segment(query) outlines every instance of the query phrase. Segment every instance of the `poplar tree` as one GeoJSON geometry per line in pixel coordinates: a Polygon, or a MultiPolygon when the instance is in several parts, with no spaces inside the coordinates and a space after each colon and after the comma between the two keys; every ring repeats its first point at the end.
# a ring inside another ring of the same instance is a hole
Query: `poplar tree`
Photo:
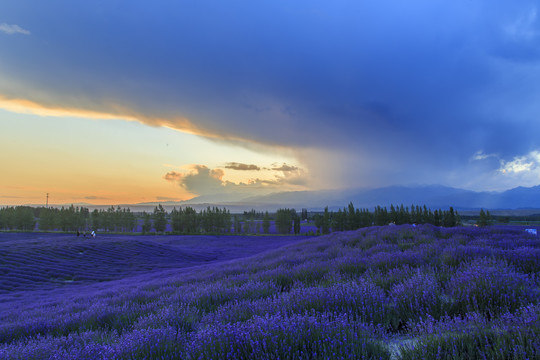
{"type": "Polygon", "coordinates": [[[151,215],[145,212],[143,212],[143,218],[142,233],[144,234],[150,232],[152,226],[151,219],[151,215]]]}
{"type": "Polygon", "coordinates": [[[268,234],[269,233],[270,225],[270,217],[268,211],[266,211],[264,216],[262,225],[264,234],[268,234]]]}
{"type": "Polygon", "coordinates": [[[328,210],[328,206],[326,206],[324,210],[324,212],[322,222],[322,233],[325,234],[329,234],[330,232],[330,225],[331,219],[330,214],[328,210]]]}
{"type": "MultiPolygon", "coordinates": [[[[281,234],[290,234],[292,228],[293,218],[293,213],[291,212],[295,210],[287,209],[278,209],[276,213],[276,217],[275,221],[277,232],[281,234]]],[[[295,216],[297,214],[295,213],[294,213],[295,216]]]]}
{"type": "Polygon", "coordinates": [[[480,226],[487,226],[491,224],[491,215],[487,209],[486,213],[483,209],[481,209],[479,215],[479,220],[477,221],[477,225],[480,226]]]}
{"type": "Polygon", "coordinates": [[[294,234],[300,234],[301,228],[301,216],[296,213],[295,212],[293,217],[294,219],[293,231],[294,229],[294,234]]]}
{"type": "Polygon", "coordinates": [[[167,222],[167,214],[165,210],[160,203],[154,210],[153,214],[154,226],[156,232],[164,232],[166,228],[167,222]]]}

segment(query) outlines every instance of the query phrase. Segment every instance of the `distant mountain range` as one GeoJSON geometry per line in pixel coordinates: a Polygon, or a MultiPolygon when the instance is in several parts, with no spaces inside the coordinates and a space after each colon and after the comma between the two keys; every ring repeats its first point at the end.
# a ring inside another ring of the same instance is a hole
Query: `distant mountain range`
{"type": "MultiPolygon", "coordinates": [[[[215,198],[211,196],[197,197],[187,201],[173,202],[160,202],[167,208],[189,206],[199,209],[208,206],[226,207],[232,211],[242,211],[251,209],[272,211],[281,208],[289,208],[315,210],[322,210],[327,205],[332,211],[347,206],[350,201],[357,208],[372,208],[378,205],[383,206],[398,205],[402,204],[406,206],[415,205],[425,205],[432,209],[446,209],[452,206],[458,210],[491,209],[540,209],[540,186],[530,187],[531,188],[519,187],[501,192],[479,192],[437,185],[427,186],[396,186],[371,189],[360,189],[338,190],[281,192],[261,196],[241,198],[215,198]]],[[[135,206],[155,206],[159,203],[143,203],[135,206]]]]}
{"type": "MultiPolygon", "coordinates": [[[[413,205],[427,206],[432,209],[447,209],[451,206],[462,212],[468,210],[477,211],[481,208],[492,210],[512,210],[512,214],[524,214],[540,213],[540,186],[528,187],[519,187],[501,192],[479,192],[437,185],[425,186],[395,186],[369,189],[332,190],[279,192],[261,196],[247,196],[238,194],[214,195],[201,196],[185,201],[172,201],[152,202],[133,204],[119,204],[122,208],[128,207],[133,211],[151,211],[160,203],[168,212],[174,207],[181,207],[190,206],[199,211],[209,206],[225,207],[234,213],[242,212],[253,209],[260,211],[274,211],[280,208],[294,208],[298,210],[304,208],[313,211],[322,211],[326,205],[331,210],[342,208],[352,202],[356,208],[367,208],[371,210],[377,205],[389,207],[391,204],[408,206],[413,205]]],[[[73,205],[91,208],[107,208],[111,205],[93,205],[84,203],[73,205]]],[[[499,215],[505,212],[498,211],[499,215]]]]}

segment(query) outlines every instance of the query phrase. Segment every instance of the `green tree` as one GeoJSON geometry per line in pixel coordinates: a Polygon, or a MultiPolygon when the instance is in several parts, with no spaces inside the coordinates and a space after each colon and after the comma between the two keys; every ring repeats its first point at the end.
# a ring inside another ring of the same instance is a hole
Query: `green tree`
{"type": "Polygon", "coordinates": [[[410,223],[410,216],[408,208],[405,208],[402,203],[399,208],[399,210],[395,209],[398,211],[398,215],[396,224],[403,224],[410,223]]]}
{"type": "Polygon", "coordinates": [[[183,218],[183,225],[186,233],[193,234],[195,234],[199,232],[199,217],[196,211],[196,210],[191,207],[187,207],[184,209],[183,218]]]}
{"type": "Polygon", "coordinates": [[[132,211],[128,208],[123,210],[123,225],[124,231],[132,232],[133,230],[136,226],[136,221],[135,216],[132,211]]]}
{"type": "Polygon", "coordinates": [[[154,227],[157,233],[158,232],[164,232],[166,228],[167,222],[167,214],[165,210],[160,203],[159,205],[155,208],[153,213],[154,227]]]}
{"type": "Polygon", "coordinates": [[[335,231],[344,231],[346,226],[347,216],[346,212],[345,214],[341,209],[338,209],[337,213],[333,213],[332,220],[332,229],[335,231]]]}
{"type": "Polygon", "coordinates": [[[95,229],[96,230],[102,228],[103,228],[103,226],[102,215],[98,209],[94,209],[91,214],[90,218],[91,224],[91,228],[95,229]]]}
{"type": "Polygon", "coordinates": [[[152,218],[151,214],[144,212],[143,213],[143,218],[142,233],[145,234],[149,232],[150,232],[152,225],[151,218],[152,218]]]}
{"type": "Polygon", "coordinates": [[[15,221],[15,228],[22,230],[29,231],[34,229],[35,225],[35,220],[33,210],[31,207],[25,206],[17,206],[14,213],[15,221]]]}
{"type": "Polygon", "coordinates": [[[235,233],[242,233],[242,223],[240,221],[239,217],[235,215],[234,218],[234,229],[235,233]]]}
{"type": "Polygon", "coordinates": [[[359,226],[362,227],[367,227],[372,225],[374,221],[374,214],[373,214],[366,208],[367,209],[356,210],[358,214],[359,222],[359,226]]]}
{"type": "Polygon", "coordinates": [[[45,231],[53,230],[56,228],[57,224],[57,219],[56,212],[57,214],[57,209],[52,208],[48,208],[42,207],[39,212],[39,229],[45,231]]]}
{"type": "Polygon", "coordinates": [[[171,225],[173,232],[178,233],[184,232],[183,231],[183,227],[182,218],[183,212],[181,208],[178,210],[174,207],[171,212],[171,225]]]}
{"type": "Polygon", "coordinates": [[[276,213],[275,223],[277,232],[281,234],[290,234],[292,228],[292,224],[293,220],[291,209],[278,209],[276,213]]]}
{"type": "Polygon", "coordinates": [[[390,222],[397,224],[398,222],[398,213],[396,209],[392,203],[390,206],[390,210],[389,214],[390,222]]]}
{"type": "Polygon", "coordinates": [[[452,227],[457,226],[458,222],[458,216],[456,212],[454,211],[453,207],[450,207],[448,211],[444,211],[442,220],[443,226],[448,227],[452,227]]]}
{"type": "Polygon", "coordinates": [[[322,222],[322,233],[324,234],[328,234],[330,233],[331,217],[328,208],[328,206],[326,206],[324,210],[322,222]]]}
{"type": "Polygon", "coordinates": [[[317,233],[320,234],[322,230],[323,218],[323,216],[319,214],[315,214],[314,216],[313,214],[313,219],[315,226],[317,229],[317,233]]]}
{"type": "Polygon", "coordinates": [[[352,230],[356,229],[360,227],[359,216],[359,212],[355,210],[354,206],[352,202],[350,202],[348,206],[347,212],[346,210],[345,212],[347,220],[346,229],[347,230],[352,230]]]}
{"type": "Polygon", "coordinates": [[[377,206],[374,210],[374,219],[375,225],[380,226],[387,225],[389,222],[389,216],[388,211],[386,207],[382,208],[381,206],[377,206]]]}
{"type": "Polygon", "coordinates": [[[270,217],[268,211],[266,211],[264,216],[262,225],[264,234],[268,234],[269,233],[270,225],[270,217]]]}
{"type": "Polygon", "coordinates": [[[486,210],[486,214],[487,220],[488,225],[492,225],[493,223],[493,218],[489,211],[490,210],[486,210]]]}
{"type": "Polygon", "coordinates": [[[492,219],[491,215],[488,210],[486,211],[485,211],[482,209],[481,209],[479,214],[479,218],[477,222],[477,225],[480,226],[487,226],[491,224],[492,223],[492,219]]]}
{"type": "Polygon", "coordinates": [[[87,229],[90,217],[90,212],[88,208],[86,208],[82,207],[78,209],[77,216],[77,228],[78,230],[83,229],[87,229]]]}
{"type": "Polygon", "coordinates": [[[295,212],[293,215],[294,224],[293,227],[294,234],[300,234],[301,228],[301,217],[295,212]]]}
{"type": "Polygon", "coordinates": [[[437,226],[441,226],[442,224],[441,213],[443,213],[439,210],[435,210],[434,212],[433,219],[433,225],[437,226]]]}
{"type": "Polygon", "coordinates": [[[308,220],[308,212],[306,208],[302,208],[301,213],[301,220],[306,221],[308,220]]]}
{"type": "Polygon", "coordinates": [[[423,223],[435,224],[434,214],[430,208],[429,210],[425,204],[424,203],[423,210],[423,223]]]}

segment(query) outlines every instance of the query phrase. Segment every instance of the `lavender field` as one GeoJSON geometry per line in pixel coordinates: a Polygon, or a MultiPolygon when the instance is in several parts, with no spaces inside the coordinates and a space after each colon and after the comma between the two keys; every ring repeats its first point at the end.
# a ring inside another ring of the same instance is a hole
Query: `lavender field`
{"type": "Polygon", "coordinates": [[[94,239],[78,239],[72,235],[44,234],[0,234],[0,359],[440,359],[540,359],[540,241],[520,228],[441,228],[428,225],[416,226],[403,225],[369,228],[319,237],[157,236],[105,236],[94,239]]]}

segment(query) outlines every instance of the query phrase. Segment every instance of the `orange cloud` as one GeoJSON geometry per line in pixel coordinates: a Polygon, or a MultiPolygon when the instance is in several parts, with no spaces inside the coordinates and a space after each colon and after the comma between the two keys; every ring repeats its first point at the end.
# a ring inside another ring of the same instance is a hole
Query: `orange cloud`
{"type": "Polygon", "coordinates": [[[207,137],[217,137],[218,135],[201,129],[197,127],[185,117],[175,117],[168,119],[156,117],[152,117],[137,113],[122,106],[114,104],[107,104],[103,107],[110,111],[97,111],[74,107],[63,107],[52,105],[44,104],[25,99],[7,97],[0,94],[0,108],[16,113],[53,117],[76,117],[96,119],[113,119],[131,121],[135,121],[146,125],[167,127],[179,131],[207,137]]]}
{"type": "Polygon", "coordinates": [[[88,110],[43,105],[26,99],[17,99],[10,98],[0,95],[0,108],[16,113],[27,114],[31,114],[43,116],[66,117],[80,117],[98,119],[120,119],[132,121],[137,121],[134,117],[122,115],[99,112],[88,110]]]}
{"type": "Polygon", "coordinates": [[[242,197],[259,195],[277,191],[281,191],[297,189],[305,189],[309,182],[307,178],[307,174],[303,169],[283,164],[296,170],[284,171],[283,176],[276,176],[272,179],[251,179],[246,182],[235,183],[223,179],[225,172],[221,169],[211,169],[204,165],[190,165],[191,171],[186,174],[171,171],[165,174],[163,178],[168,181],[175,182],[182,188],[190,193],[202,196],[219,196],[211,199],[224,199],[222,196],[228,195],[227,200],[241,199],[242,197]]]}
{"type": "Polygon", "coordinates": [[[232,143],[251,150],[263,152],[276,151],[290,155],[294,153],[291,147],[268,141],[251,139],[245,136],[235,135],[233,131],[228,131],[220,127],[204,126],[200,120],[197,125],[187,117],[168,113],[152,115],[145,114],[136,110],[132,107],[113,102],[103,101],[98,104],[94,103],[88,103],[85,99],[70,101],[73,105],[59,106],[48,100],[39,101],[14,97],[0,93],[0,108],[16,113],[31,114],[42,116],[65,117],[77,117],[95,119],[111,119],[131,121],[135,121],[145,125],[157,127],[165,127],[173,130],[204,137],[217,142],[232,143]],[[97,107],[99,111],[93,110],[97,107]]]}

